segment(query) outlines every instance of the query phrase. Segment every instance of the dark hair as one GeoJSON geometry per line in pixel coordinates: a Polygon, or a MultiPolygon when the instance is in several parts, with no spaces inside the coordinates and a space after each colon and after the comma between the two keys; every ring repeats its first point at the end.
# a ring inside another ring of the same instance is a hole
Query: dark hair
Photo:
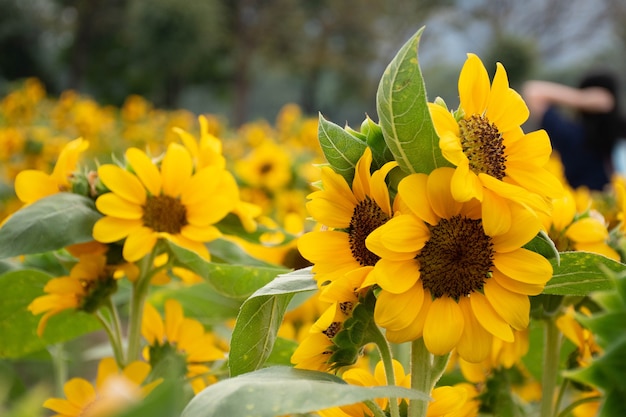
{"type": "Polygon", "coordinates": [[[626,124],[623,119],[620,111],[619,98],[619,87],[617,77],[609,72],[603,71],[589,74],[582,79],[579,85],[580,88],[597,87],[603,88],[610,92],[614,99],[614,106],[610,111],[603,113],[580,112],[580,116],[584,125],[586,134],[586,143],[590,149],[594,149],[607,156],[612,152],[614,146],[619,138],[623,136],[626,124]]]}

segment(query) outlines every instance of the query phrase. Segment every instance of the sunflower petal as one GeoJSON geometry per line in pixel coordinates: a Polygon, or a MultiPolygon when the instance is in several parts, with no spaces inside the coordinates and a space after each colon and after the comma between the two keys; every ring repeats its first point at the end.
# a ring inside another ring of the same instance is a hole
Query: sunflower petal
{"type": "Polygon", "coordinates": [[[541,255],[526,249],[521,248],[515,251],[504,253],[495,253],[494,258],[494,264],[496,268],[506,275],[515,280],[531,284],[544,284],[551,278],[553,270],[549,261],[541,255]]]}
{"type": "Polygon", "coordinates": [[[375,322],[381,326],[390,329],[402,329],[408,327],[417,317],[424,298],[424,292],[421,285],[417,285],[405,292],[400,294],[394,294],[384,290],[380,292],[375,308],[374,314],[375,322]]]}
{"type": "Polygon", "coordinates": [[[150,252],[156,243],[157,239],[157,233],[146,227],[140,227],[140,228],[133,230],[126,238],[123,248],[123,255],[126,260],[130,262],[135,262],[142,258],[150,252]]]}
{"type": "Polygon", "coordinates": [[[514,342],[514,337],[513,332],[510,325],[498,314],[483,294],[475,292],[470,295],[470,303],[474,314],[481,326],[495,336],[507,342],[514,342]]]}
{"type": "Polygon", "coordinates": [[[60,192],[59,185],[53,177],[40,171],[34,170],[25,170],[18,173],[15,179],[14,184],[15,192],[19,200],[25,203],[31,203],[42,198],[60,192]]]}
{"type": "Polygon", "coordinates": [[[110,243],[115,242],[124,238],[137,229],[142,228],[142,222],[137,220],[129,219],[122,219],[106,216],[96,221],[93,228],[92,234],[95,240],[104,243],[110,243]]]}
{"type": "Polygon", "coordinates": [[[143,218],[144,211],[141,206],[122,198],[118,195],[114,193],[107,193],[100,196],[96,201],[96,206],[99,211],[104,214],[110,216],[121,219],[132,219],[137,220],[143,218]]]}
{"type": "Polygon", "coordinates": [[[431,305],[424,324],[424,342],[428,350],[435,355],[443,355],[449,353],[458,343],[464,330],[464,316],[457,302],[449,297],[445,296],[440,298],[436,298],[431,305]]]}
{"type": "Polygon", "coordinates": [[[461,71],[458,82],[458,87],[460,99],[460,106],[465,112],[467,116],[475,114],[483,114],[487,106],[490,92],[490,85],[489,76],[483,64],[477,55],[469,53],[461,71]]]}
{"type": "Polygon", "coordinates": [[[481,362],[487,358],[491,350],[492,342],[492,335],[481,326],[474,314],[471,308],[469,297],[462,297],[459,301],[459,306],[463,314],[465,321],[462,335],[457,345],[457,352],[461,358],[468,362],[475,363],[481,362]]]}
{"type": "Polygon", "coordinates": [[[182,186],[187,183],[192,174],[193,166],[193,162],[189,153],[182,145],[175,143],[170,143],[164,156],[161,165],[162,188],[163,194],[176,198],[180,196],[182,186]]]}
{"type": "Polygon", "coordinates": [[[128,171],[116,165],[110,164],[106,164],[98,167],[98,174],[99,178],[107,188],[124,199],[137,205],[141,206],[145,204],[146,200],[146,190],[140,180],[134,175],[128,171]]]}
{"type": "Polygon", "coordinates": [[[160,173],[157,167],[147,155],[146,153],[136,148],[130,148],[125,152],[125,157],[137,176],[149,192],[154,196],[160,195],[162,182],[160,173]]]}
{"type": "Polygon", "coordinates": [[[73,378],[64,384],[64,392],[68,401],[77,406],[84,409],[85,407],[96,399],[96,393],[93,385],[84,379],[80,378],[73,378]]]}
{"type": "Polygon", "coordinates": [[[527,328],[529,324],[530,312],[530,301],[528,296],[509,291],[499,285],[496,280],[488,279],[484,286],[484,293],[486,298],[497,313],[516,330],[522,330],[527,328]]]}
{"type": "MultiPolygon", "coordinates": [[[[401,294],[414,287],[420,276],[420,266],[418,262],[413,260],[397,262],[386,259],[380,259],[377,263],[372,272],[372,279],[380,286],[387,291],[394,294],[401,294]]],[[[422,287],[420,284],[416,286],[422,287]]]]}

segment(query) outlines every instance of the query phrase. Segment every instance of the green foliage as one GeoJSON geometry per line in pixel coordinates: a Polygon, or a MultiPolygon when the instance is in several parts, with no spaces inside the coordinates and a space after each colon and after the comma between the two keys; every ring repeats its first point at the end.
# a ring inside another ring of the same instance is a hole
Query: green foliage
{"type": "Polygon", "coordinates": [[[363,153],[367,145],[365,141],[355,136],[334,123],[328,121],[320,114],[319,118],[318,135],[318,139],[323,152],[328,162],[335,172],[343,176],[349,184],[352,184],[355,170],[356,164],[363,153]]]}
{"type": "Polygon", "coordinates": [[[174,265],[188,269],[199,275],[215,288],[220,293],[226,296],[239,299],[244,299],[248,297],[258,289],[272,280],[279,274],[287,271],[287,268],[277,267],[270,267],[216,263],[208,261],[203,258],[196,253],[168,241],[168,247],[173,259],[174,265]]]}
{"type": "Polygon", "coordinates": [[[605,290],[611,288],[611,280],[604,271],[609,271],[618,272],[624,270],[625,265],[620,262],[613,260],[602,255],[586,252],[576,251],[578,252],[564,252],[560,254],[560,261],[559,265],[555,259],[551,259],[554,270],[552,279],[545,285],[544,294],[565,295],[586,295],[594,291],[605,290]]]}
{"type": "Polygon", "coordinates": [[[328,373],[296,369],[288,367],[270,367],[222,381],[209,387],[194,397],[182,413],[182,417],[241,416],[270,417],[295,413],[305,413],[327,408],[351,404],[382,397],[391,397],[428,400],[428,395],[418,391],[394,386],[372,387],[363,387],[346,384],[342,379],[328,373]]]}
{"type": "Polygon", "coordinates": [[[312,276],[310,268],[304,269],[281,275],[253,294],[243,303],[232,334],[230,356],[237,359],[229,361],[230,376],[235,376],[258,369],[263,366],[272,351],[278,329],[282,322],[283,316],[293,296],[297,293],[317,290],[317,285],[312,276]]]}
{"type": "Polygon", "coordinates": [[[7,258],[27,254],[34,254],[59,249],[74,244],[92,241],[92,227],[101,216],[95,207],[93,201],[86,197],[71,193],[57,193],[41,199],[22,208],[7,219],[0,229],[0,258],[7,258]]]}
{"type": "Polygon", "coordinates": [[[423,32],[423,28],[407,41],[387,67],[380,81],[377,93],[377,109],[384,138],[400,167],[407,173],[429,173],[437,167],[449,165],[442,155],[438,145],[439,139],[432,122],[427,104],[426,90],[419,66],[417,54],[419,41],[423,32]]]}
{"type": "Polygon", "coordinates": [[[37,297],[43,295],[43,288],[51,276],[40,271],[30,270],[21,270],[6,273],[0,277],[0,335],[0,357],[9,358],[18,358],[43,349],[50,344],[71,340],[81,335],[92,332],[100,328],[98,321],[91,315],[81,312],[65,311],[51,318],[46,326],[42,339],[37,336],[36,331],[40,316],[34,316],[26,307],[37,297]]]}

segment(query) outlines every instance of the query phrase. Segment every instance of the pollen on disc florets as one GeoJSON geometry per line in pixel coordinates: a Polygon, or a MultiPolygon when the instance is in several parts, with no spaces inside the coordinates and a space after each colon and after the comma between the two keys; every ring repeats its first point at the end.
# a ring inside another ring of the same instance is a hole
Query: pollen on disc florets
{"type": "Polygon", "coordinates": [[[485,280],[491,276],[493,265],[493,244],[490,237],[484,234],[481,219],[470,219],[460,215],[456,215],[448,219],[441,219],[437,225],[429,227],[431,236],[416,257],[420,265],[420,275],[424,288],[429,290],[433,297],[438,298],[444,296],[448,296],[456,300],[475,291],[482,290],[485,280]]]}
{"type": "Polygon", "coordinates": [[[179,199],[164,195],[152,196],[148,198],[144,207],[143,224],[147,227],[158,232],[164,232],[172,234],[178,234],[187,223],[186,213],[186,209],[179,199]]]}
{"type": "Polygon", "coordinates": [[[376,203],[375,201],[368,196],[367,196],[355,206],[348,231],[349,235],[349,242],[352,254],[355,260],[362,266],[374,266],[380,257],[368,250],[364,242],[371,232],[388,221],[389,217],[376,203]]]}
{"type": "Polygon", "coordinates": [[[470,169],[476,174],[483,173],[494,177],[501,180],[506,176],[506,162],[505,147],[503,143],[503,136],[495,124],[489,122],[487,118],[481,115],[473,115],[468,118],[459,120],[460,133],[462,150],[469,160],[470,169]]]}

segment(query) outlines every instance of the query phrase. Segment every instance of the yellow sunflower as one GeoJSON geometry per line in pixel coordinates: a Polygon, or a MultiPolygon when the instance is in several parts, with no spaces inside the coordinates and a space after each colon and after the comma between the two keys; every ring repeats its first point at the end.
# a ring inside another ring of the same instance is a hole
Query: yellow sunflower
{"type": "Polygon", "coordinates": [[[95,312],[104,299],[115,291],[117,287],[113,274],[106,266],[106,257],[100,253],[81,256],[78,263],[71,269],[70,275],[51,279],[44,287],[45,295],[36,298],[29,304],[28,309],[34,316],[45,312],[38,324],[37,332],[40,338],[50,317],[68,309],[76,309],[89,312],[95,312]]]}
{"type": "Polygon", "coordinates": [[[139,361],[132,362],[121,371],[113,358],[103,358],[99,364],[95,385],[82,378],[73,378],[64,384],[65,399],[61,398],[51,398],[45,401],[43,406],[57,413],[53,417],[104,417],[115,415],[132,405],[140,401],[162,381],[157,380],[142,386],[149,374],[151,369],[147,363],[139,361]]]}
{"type": "Polygon", "coordinates": [[[28,204],[50,195],[65,191],[71,191],[72,186],[69,181],[76,170],[77,161],[81,153],[88,149],[89,143],[81,138],[78,138],[68,143],[61,151],[51,174],[47,174],[41,171],[35,170],[25,170],[20,172],[16,177],[14,185],[17,197],[23,202],[28,204]]]}
{"type": "Polygon", "coordinates": [[[392,217],[392,208],[388,188],[385,182],[385,177],[398,163],[389,162],[371,175],[372,152],[368,147],[356,165],[355,175],[351,188],[342,176],[336,173],[330,167],[323,167],[321,176],[323,189],[310,194],[307,209],[314,219],[330,230],[312,231],[301,236],[298,241],[298,247],[303,257],[312,262],[316,280],[320,286],[339,279],[349,272],[358,273],[364,278],[380,258],[365,247],[365,240],[372,231],[386,222],[392,217]]]}
{"type": "Polygon", "coordinates": [[[221,167],[208,166],[193,172],[193,162],[190,154],[182,145],[171,143],[158,167],[143,151],[132,147],[125,152],[126,159],[133,172],[112,164],[102,165],[98,170],[99,179],[111,192],[101,195],[96,201],[96,206],[105,216],[97,221],[93,229],[93,236],[98,242],[111,243],[124,239],[123,257],[130,262],[139,260],[151,251],[159,238],[168,239],[209,259],[209,253],[204,243],[220,237],[222,233],[213,225],[233,210],[238,199],[238,188],[233,176],[221,167]]]}
{"type": "Polygon", "coordinates": [[[551,145],[547,133],[542,130],[525,134],[520,127],[528,118],[529,110],[520,95],[510,88],[504,67],[499,62],[491,86],[488,73],[477,55],[469,54],[460,74],[458,85],[460,99],[459,120],[443,106],[435,104],[429,106],[435,128],[440,138],[439,144],[444,157],[456,167],[452,180],[452,194],[457,201],[467,201],[474,197],[483,203],[483,210],[492,211],[498,210],[500,215],[493,219],[483,213],[483,222],[497,222],[503,230],[511,224],[510,204],[515,201],[534,211],[549,212],[549,199],[560,196],[562,186],[558,179],[545,168],[551,153],[551,145]]]}
{"type": "Polygon", "coordinates": [[[209,362],[225,359],[225,353],[216,346],[216,340],[213,334],[205,331],[204,327],[199,321],[185,317],[180,303],[172,299],[165,301],[165,319],[163,319],[157,310],[148,302],[144,307],[144,314],[142,322],[142,334],[149,346],[144,350],[144,356],[154,366],[161,360],[171,355],[175,359],[179,360],[185,370],[184,372],[194,392],[197,393],[212,383],[216,382],[216,377],[212,374],[209,362]]]}
{"type": "MultiPolygon", "coordinates": [[[[596,210],[588,209],[586,214],[579,213],[577,209],[577,201],[571,190],[566,188],[562,197],[553,200],[553,211],[550,217],[543,217],[543,225],[549,236],[554,242],[558,251],[567,251],[571,250],[586,251],[603,255],[615,260],[620,261],[619,253],[608,244],[610,238],[606,223],[602,215],[596,210]]],[[[591,200],[587,200],[587,207],[591,206],[591,200]]]]}
{"type": "Polygon", "coordinates": [[[454,168],[438,168],[429,175],[414,174],[404,178],[399,185],[398,194],[403,206],[401,213],[371,233],[366,241],[367,248],[380,257],[364,285],[376,283],[383,289],[377,297],[374,317],[378,324],[387,329],[387,338],[393,342],[406,342],[422,337],[429,351],[437,355],[446,354],[456,347],[460,356],[468,361],[478,362],[486,358],[490,350],[493,336],[508,342],[515,340],[513,330],[525,329],[529,322],[530,303],[528,296],[539,294],[553,273],[550,262],[541,256],[521,247],[537,234],[541,226],[537,218],[519,206],[512,206],[513,221],[506,231],[482,221],[481,213],[496,217],[499,212],[485,210],[477,199],[461,202],[455,201],[451,193],[454,168]]]}

